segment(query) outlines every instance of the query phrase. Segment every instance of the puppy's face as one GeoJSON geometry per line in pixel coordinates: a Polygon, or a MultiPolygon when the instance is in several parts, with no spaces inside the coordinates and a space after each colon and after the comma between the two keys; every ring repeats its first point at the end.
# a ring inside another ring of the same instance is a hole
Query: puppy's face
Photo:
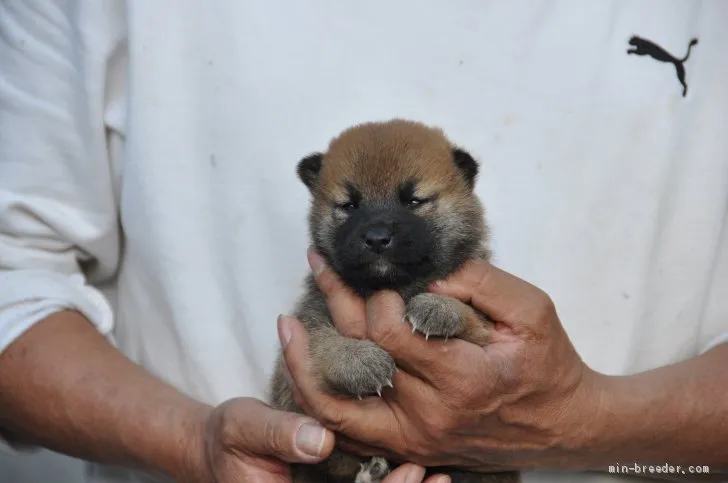
{"type": "Polygon", "coordinates": [[[481,206],[472,190],[479,167],[469,154],[453,146],[440,131],[417,123],[396,120],[383,123],[368,123],[351,128],[332,141],[326,154],[316,153],[305,158],[298,164],[298,175],[314,195],[309,220],[312,239],[316,248],[349,286],[360,294],[386,288],[399,289],[449,274],[477,253],[485,240],[485,228],[481,206]]]}

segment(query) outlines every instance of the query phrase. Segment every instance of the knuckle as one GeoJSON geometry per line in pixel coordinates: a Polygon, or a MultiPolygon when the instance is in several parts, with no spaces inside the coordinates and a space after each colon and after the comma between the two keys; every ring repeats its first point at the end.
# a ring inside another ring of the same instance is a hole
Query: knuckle
{"type": "Polygon", "coordinates": [[[335,320],[334,322],[336,326],[343,335],[352,338],[361,340],[366,338],[366,321],[364,318],[355,316],[345,321],[339,321],[335,320]]]}
{"type": "Polygon", "coordinates": [[[541,289],[537,289],[533,301],[534,311],[539,321],[544,321],[551,317],[556,311],[554,302],[548,294],[541,289]]]}
{"type": "Polygon", "coordinates": [[[468,260],[465,265],[468,271],[473,271],[476,273],[480,273],[488,270],[491,265],[485,260],[481,258],[476,258],[468,260]]]}
{"type": "Polygon", "coordinates": [[[345,424],[344,425],[345,420],[343,412],[329,403],[324,403],[317,408],[316,413],[316,419],[326,427],[334,431],[343,431],[345,424]]]}
{"type": "Polygon", "coordinates": [[[476,405],[475,403],[478,398],[478,391],[477,384],[472,384],[472,381],[461,380],[461,381],[449,389],[449,401],[452,407],[457,408],[470,408],[476,405]]]}
{"type": "Polygon", "coordinates": [[[374,323],[369,334],[372,340],[382,347],[387,348],[396,347],[401,339],[401,332],[392,324],[380,320],[374,323]]]}
{"type": "Polygon", "coordinates": [[[263,440],[266,448],[270,454],[276,454],[288,450],[293,440],[292,435],[288,434],[293,430],[297,418],[291,414],[285,413],[278,413],[271,418],[265,421],[263,429],[263,440]]]}
{"type": "Polygon", "coordinates": [[[224,449],[228,449],[235,446],[240,436],[243,423],[238,416],[237,410],[240,405],[248,403],[244,398],[227,401],[218,407],[215,413],[213,421],[213,430],[216,435],[217,440],[224,449]]]}
{"type": "MultiPolygon", "coordinates": [[[[475,380],[467,374],[460,374],[461,377],[457,377],[443,385],[443,404],[447,409],[447,414],[451,416],[466,411],[476,410],[482,407],[484,394],[487,390],[481,381],[475,380]]],[[[446,419],[443,419],[438,422],[448,428],[452,422],[446,419]]]]}
{"type": "Polygon", "coordinates": [[[406,311],[406,307],[403,300],[396,294],[382,292],[371,297],[368,302],[367,311],[367,318],[369,321],[368,330],[370,338],[380,346],[389,349],[398,345],[405,326],[402,322],[406,311]]]}
{"type": "Polygon", "coordinates": [[[471,261],[472,264],[468,266],[468,269],[472,271],[475,282],[475,292],[479,292],[486,288],[490,285],[490,281],[492,274],[492,269],[491,265],[483,261],[471,261]]]}
{"type": "Polygon", "coordinates": [[[328,296],[328,306],[332,316],[335,325],[343,335],[355,338],[365,338],[367,324],[363,304],[351,291],[347,290],[340,290],[335,293],[328,296]]]}
{"type": "Polygon", "coordinates": [[[333,271],[327,268],[317,276],[316,281],[319,288],[324,294],[328,298],[337,293],[341,287],[341,285],[337,277],[333,271]]]}
{"type": "Polygon", "coordinates": [[[428,414],[427,424],[423,427],[424,437],[420,439],[412,445],[416,448],[416,452],[424,456],[427,452],[427,447],[434,443],[436,446],[437,442],[445,438],[446,438],[451,428],[451,418],[441,412],[436,410],[428,414]]]}
{"type": "Polygon", "coordinates": [[[307,413],[311,410],[306,400],[302,396],[299,390],[295,387],[291,387],[291,397],[296,405],[302,410],[307,413]]]}
{"type": "Polygon", "coordinates": [[[270,454],[274,453],[280,449],[281,433],[279,425],[274,423],[274,421],[268,420],[264,423],[263,432],[263,436],[262,440],[266,448],[270,454]]]}

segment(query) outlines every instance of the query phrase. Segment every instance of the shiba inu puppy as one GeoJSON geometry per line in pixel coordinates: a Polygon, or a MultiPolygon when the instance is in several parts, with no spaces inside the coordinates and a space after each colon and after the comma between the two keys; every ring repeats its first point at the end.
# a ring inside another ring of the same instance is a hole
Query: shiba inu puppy
{"type": "MultiPolygon", "coordinates": [[[[359,124],[343,132],[331,142],[326,152],[309,155],[298,163],[297,174],[313,196],[309,217],[310,235],[315,248],[349,288],[364,298],[381,289],[396,290],[406,302],[406,320],[425,337],[456,337],[482,345],[487,344],[489,325],[487,318],[463,302],[425,292],[427,284],[457,271],[469,258],[489,259],[488,230],[481,204],[473,190],[479,166],[468,152],[452,144],[440,129],[405,120],[359,124]]],[[[336,330],[324,298],[310,275],[305,282],[305,290],[293,314],[304,323],[309,334],[312,369],[320,385],[329,392],[347,397],[377,397],[385,386],[391,385],[395,364],[391,356],[371,341],[344,337],[336,330]]],[[[294,465],[294,483],[340,482],[345,483],[373,483],[381,481],[396,465],[381,458],[362,458],[336,449],[328,459],[316,466],[294,465]]],[[[282,375],[279,362],[271,387],[271,403],[277,409],[300,412],[282,375]]],[[[454,482],[519,482],[517,473],[481,474],[438,468],[437,472],[450,474],[454,482]]]]}

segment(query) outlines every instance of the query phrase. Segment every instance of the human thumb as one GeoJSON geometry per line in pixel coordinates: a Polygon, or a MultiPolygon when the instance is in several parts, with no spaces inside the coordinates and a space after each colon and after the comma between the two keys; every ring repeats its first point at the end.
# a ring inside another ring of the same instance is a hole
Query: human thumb
{"type": "Polygon", "coordinates": [[[326,458],[333,451],[334,441],[334,434],[309,417],[295,413],[276,410],[257,400],[250,398],[238,398],[223,403],[222,433],[225,437],[225,443],[244,453],[262,456],[270,456],[288,463],[316,463],[326,458]]]}

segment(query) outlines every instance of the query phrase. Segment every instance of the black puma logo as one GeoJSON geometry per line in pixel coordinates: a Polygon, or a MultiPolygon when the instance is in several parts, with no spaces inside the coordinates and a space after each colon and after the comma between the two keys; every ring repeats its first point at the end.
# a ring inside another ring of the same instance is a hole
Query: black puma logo
{"type": "Polygon", "coordinates": [[[628,43],[635,48],[626,50],[628,54],[635,54],[641,56],[647,55],[659,61],[663,62],[672,63],[676,69],[678,79],[683,87],[683,98],[687,93],[687,85],[685,81],[685,69],[684,64],[689,58],[692,47],[698,43],[698,39],[694,38],[690,41],[687,52],[684,58],[678,59],[656,44],[650,41],[636,36],[632,36],[628,43]]]}

